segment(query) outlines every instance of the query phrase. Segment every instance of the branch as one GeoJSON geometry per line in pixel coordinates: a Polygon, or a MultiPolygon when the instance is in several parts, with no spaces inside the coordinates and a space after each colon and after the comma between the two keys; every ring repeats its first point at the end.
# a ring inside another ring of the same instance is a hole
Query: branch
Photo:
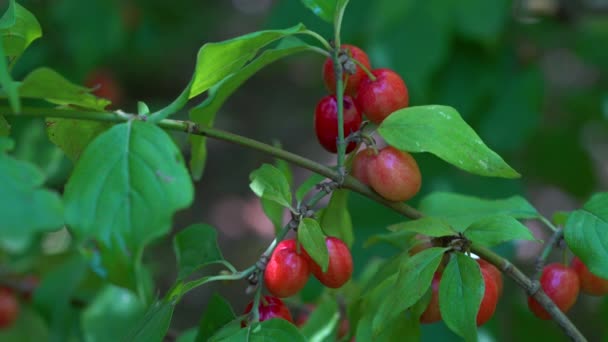
{"type": "MultiPolygon", "coordinates": [[[[168,119],[163,119],[157,123],[162,128],[169,130],[204,136],[233,143],[268,154],[287,161],[338,182],[343,178],[337,171],[306,158],[255,140],[214,128],[202,127],[194,122],[168,119]]],[[[495,265],[516,282],[529,295],[534,297],[550,315],[553,319],[570,338],[575,341],[586,341],[585,337],[578,330],[567,317],[551,300],[541,289],[538,282],[534,282],[508,261],[485,247],[473,245],[472,251],[485,260],[495,265]]],[[[70,109],[23,108],[19,114],[14,114],[9,107],[0,107],[0,113],[11,116],[52,117],[109,122],[125,122],[125,115],[109,112],[99,112],[77,111],[70,109]]],[[[351,176],[345,176],[342,187],[359,193],[411,219],[417,219],[424,217],[422,213],[405,203],[388,201],[380,196],[371,189],[351,176]]]]}

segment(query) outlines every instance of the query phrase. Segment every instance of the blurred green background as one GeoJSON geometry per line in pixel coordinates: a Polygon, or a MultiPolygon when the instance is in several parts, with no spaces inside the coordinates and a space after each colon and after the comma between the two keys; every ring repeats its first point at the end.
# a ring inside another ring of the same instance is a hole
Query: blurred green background
{"type": "MultiPolygon", "coordinates": [[[[360,46],[368,52],[374,67],[389,67],[400,73],[409,87],[411,105],[442,104],[454,106],[485,142],[524,176],[521,180],[505,180],[470,176],[428,154],[416,155],[423,174],[422,192],[412,202],[433,191],[451,191],[491,198],[520,194],[528,198],[547,216],[558,210],[573,210],[594,192],[607,190],[608,176],[608,1],[509,0],[351,0],[344,22],[342,42],[360,46]]],[[[264,28],[285,28],[301,22],[330,39],[332,27],[314,16],[297,0],[158,1],[113,0],[26,0],[18,1],[36,15],[43,29],[43,38],[32,45],[15,67],[14,78],[20,79],[36,66],[51,66],[74,82],[113,88],[118,101],[113,107],[135,112],[137,100],[143,100],[154,110],[169,103],[190,80],[197,51],[205,42],[218,41],[264,28]],[[112,78],[115,85],[101,84],[102,78],[112,78]]],[[[326,93],[321,78],[322,57],[312,53],[286,59],[266,68],[245,84],[221,109],[214,126],[267,142],[279,141],[285,149],[328,163],[335,160],[317,144],[311,123],[316,102],[326,93]]],[[[194,222],[210,223],[220,230],[220,245],[226,258],[242,269],[253,263],[272,238],[273,229],[248,186],[248,172],[271,160],[262,154],[217,141],[209,141],[209,161],[202,181],[196,184],[197,191],[194,206],[176,216],[174,232],[194,222]]],[[[525,296],[512,281],[505,279],[506,291],[491,322],[481,329],[483,341],[566,340],[554,323],[537,320],[527,309],[525,296]]],[[[60,190],[72,166],[62,153],[49,143],[41,120],[13,120],[13,137],[17,139],[16,157],[35,162],[49,176],[49,184],[60,190]]],[[[396,214],[354,194],[349,198],[356,239],[353,251],[358,272],[374,256],[389,256],[397,252],[382,246],[362,248],[367,238],[400,219],[396,214]]],[[[179,332],[195,325],[214,290],[226,296],[239,313],[250,298],[244,292],[244,282],[207,286],[186,297],[175,313],[172,329],[179,332]]],[[[582,295],[569,316],[591,341],[608,339],[608,301],[582,295]]],[[[162,295],[175,280],[174,256],[169,238],[149,247],[146,258],[162,295]]],[[[504,245],[499,251],[530,273],[539,244],[504,245]]],[[[441,322],[423,328],[423,340],[457,340],[441,322]]],[[[311,281],[300,299],[314,301],[321,287],[311,281]]],[[[310,173],[296,168],[294,184],[299,185],[310,173]]],[[[174,136],[188,156],[185,135],[174,136]]],[[[546,239],[544,231],[530,223],[536,237],[546,239]]],[[[187,119],[187,109],[179,115],[187,119]]],[[[558,252],[551,260],[561,260],[558,252]]]]}

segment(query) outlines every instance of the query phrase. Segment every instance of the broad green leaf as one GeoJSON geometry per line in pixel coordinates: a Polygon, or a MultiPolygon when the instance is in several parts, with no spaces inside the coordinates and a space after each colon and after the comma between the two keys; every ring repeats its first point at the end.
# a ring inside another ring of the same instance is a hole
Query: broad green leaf
{"type": "Polygon", "coordinates": [[[80,238],[96,238],[109,245],[117,243],[134,251],[140,250],[147,242],[168,232],[170,228],[173,214],[178,210],[189,206],[193,199],[193,186],[179,150],[167,133],[156,126],[139,121],[130,121],[115,126],[98,136],[85,150],[78,162],[65,188],[66,220],[75,235],[80,238]]]}
{"type": "Polygon", "coordinates": [[[10,133],[10,125],[2,115],[0,115],[0,136],[8,136],[10,133]]]}
{"type": "Polygon", "coordinates": [[[174,305],[172,303],[165,301],[157,301],[149,307],[144,316],[137,321],[133,326],[129,333],[122,338],[121,341],[128,342],[162,342],[169,328],[174,309],[174,305]]]}
{"type": "MultiPolygon", "coordinates": [[[[215,115],[224,103],[241,85],[258,71],[267,65],[272,63],[279,59],[295,53],[309,50],[310,46],[295,37],[288,37],[280,41],[275,48],[266,50],[258,57],[241,69],[226,77],[218,83],[209,89],[208,97],[202,103],[195,107],[190,112],[190,119],[196,123],[204,127],[209,127],[213,126],[215,115]]],[[[192,156],[190,162],[190,169],[195,180],[200,180],[204,170],[207,155],[206,146],[206,137],[195,135],[189,137],[192,147],[192,156]]]]}
{"type": "Polygon", "coordinates": [[[320,215],[320,224],[326,235],[340,238],[348,247],[352,247],[354,240],[353,227],[350,213],[348,209],[348,196],[349,192],[345,190],[333,190],[330,201],[320,215]]]}
{"type": "Polygon", "coordinates": [[[223,260],[222,254],[217,244],[217,233],[216,229],[208,225],[202,224],[194,224],[179,232],[174,238],[174,251],[177,259],[178,269],[178,279],[183,279],[187,277],[197,270],[207,265],[223,260]]]}
{"type": "Polygon", "coordinates": [[[282,30],[268,30],[255,32],[224,41],[215,43],[208,43],[202,46],[198,53],[196,65],[189,97],[190,98],[197,96],[210,88],[231,74],[237,71],[253,58],[261,48],[281,38],[305,31],[305,27],[301,24],[282,30]]]}
{"type": "Polygon", "coordinates": [[[453,107],[435,105],[411,107],[399,110],[393,113],[382,122],[378,129],[379,134],[391,145],[401,150],[413,152],[430,152],[447,162],[468,172],[484,176],[488,176],[508,178],[517,178],[521,176],[514,170],[497,154],[485,145],[472,128],[463,120],[458,112],[453,107]]]}
{"type": "Polygon", "coordinates": [[[250,174],[250,189],[259,197],[273,201],[285,207],[290,208],[292,199],[289,185],[287,179],[281,171],[275,167],[269,164],[264,164],[250,174]]]}
{"type": "Polygon", "coordinates": [[[516,240],[535,240],[529,229],[524,225],[511,216],[503,215],[495,216],[484,218],[470,225],[464,232],[465,237],[472,241],[473,243],[483,245],[488,247],[492,247],[507,241],[516,240]]]}
{"type": "Polygon", "coordinates": [[[22,6],[12,0],[7,11],[0,21],[0,37],[2,37],[2,41],[6,56],[13,61],[20,56],[33,41],[42,36],[42,31],[39,23],[34,15],[22,6]]]}
{"type": "MultiPolygon", "coordinates": [[[[282,229],[283,225],[283,220],[285,212],[285,208],[277,203],[273,201],[262,198],[261,201],[262,208],[265,214],[273,224],[276,232],[278,232],[282,229]]],[[[276,159],[275,162],[276,167],[283,173],[290,187],[293,183],[293,175],[290,168],[288,163],[281,159],[276,159]]],[[[275,147],[281,148],[280,144],[276,143],[275,142],[275,147]]]]}
{"type": "Polygon", "coordinates": [[[438,218],[427,216],[422,218],[392,225],[387,228],[394,232],[405,232],[405,231],[418,233],[434,237],[449,236],[457,234],[445,220],[438,218]]]}
{"type": "MultiPolygon", "coordinates": [[[[243,319],[241,318],[237,318],[228,323],[224,325],[212,335],[209,339],[204,341],[212,342],[225,341],[223,342],[238,341],[235,337],[243,330],[248,330],[246,329],[242,329],[241,326],[243,319]]],[[[254,327],[259,323],[254,323],[254,327]]]]}
{"type": "Polygon", "coordinates": [[[439,291],[439,303],[442,319],[451,330],[468,341],[477,341],[477,331],[476,318],[484,294],[485,288],[479,265],[471,258],[457,252],[452,258],[444,271],[440,282],[439,291]]]}
{"type": "Polygon", "coordinates": [[[224,298],[217,294],[214,294],[211,298],[200,321],[198,331],[196,338],[196,342],[206,342],[214,333],[227,324],[235,319],[236,317],[229,303],[224,298]]]}
{"type": "Polygon", "coordinates": [[[399,293],[399,296],[387,296],[383,301],[375,315],[373,322],[373,331],[375,335],[378,334],[387,327],[386,323],[390,321],[417,302],[427,291],[431,283],[433,276],[441,261],[444,253],[448,249],[444,248],[431,247],[407,259],[400,265],[398,273],[395,278],[389,278],[384,281],[392,282],[391,291],[394,293],[399,293]]]}
{"type": "Polygon", "coordinates": [[[379,243],[385,243],[393,246],[400,249],[408,249],[416,243],[417,239],[417,233],[410,231],[404,230],[406,231],[397,231],[383,234],[379,234],[373,235],[365,242],[364,247],[366,248],[375,245],[379,243]]]}
{"type": "Polygon", "coordinates": [[[453,193],[441,192],[434,192],[421,200],[419,208],[426,215],[443,219],[460,232],[464,231],[469,225],[486,217],[498,215],[506,215],[518,219],[528,219],[537,218],[539,215],[535,208],[525,199],[519,196],[514,196],[502,199],[486,199],[453,193]]]}
{"type": "Polygon", "coordinates": [[[378,334],[374,334],[372,327],[375,315],[373,311],[367,311],[357,325],[356,338],[357,341],[389,342],[398,341],[420,341],[420,324],[418,320],[413,320],[411,316],[406,313],[393,317],[390,321],[385,323],[386,328],[378,334]]]}
{"type": "Polygon", "coordinates": [[[42,188],[44,181],[44,175],[32,164],[14,159],[4,152],[12,148],[12,140],[0,136],[0,239],[23,237],[39,232],[56,230],[62,227],[64,223],[63,215],[64,209],[60,196],[55,192],[42,188]]]}
{"type": "Polygon", "coordinates": [[[82,314],[82,327],[85,340],[93,342],[97,341],[101,342],[106,341],[117,341],[128,333],[133,325],[142,317],[146,310],[145,305],[139,300],[135,294],[123,288],[111,285],[107,285],[86,308],[82,314]]]}
{"type": "Polygon", "coordinates": [[[608,279],[608,193],[601,193],[594,196],[579,210],[573,211],[569,216],[564,229],[564,236],[568,246],[581,260],[589,269],[593,273],[599,277],[608,279]]]}
{"type": "Polygon", "coordinates": [[[111,124],[107,123],[91,121],[54,118],[48,118],[46,121],[47,133],[49,140],[59,147],[71,161],[76,162],[88,144],[96,138],[100,134],[109,128],[111,124]]]}
{"type": "Polygon", "coordinates": [[[18,87],[16,82],[14,82],[9,72],[9,67],[7,64],[6,53],[5,55],[3,44],[0,44],[0,84],[2,87],[2,89],[8,98],[9,103],[12,111],[17,113],[21,111],[21,105],[19,96],[18,91],[18,87]]]}
{"type": "Polygon", "coordinates": [[[325,341],[332,341],[336,340],[338,324],[340,320],[340,314],[338,306],[335,300],[331,299],[325,299],[312,311],[305,324],[301,328],[302,334],[306,337],[308,341],[320,342],[325,341]]]}
{"type": "Polygon", "coordinates": [[[337,0],[301,0],[301,2],[317,16],[329,23],[333,23],[337,0]]]}
{"type": "Polygon", "coordinates": [[[309,218],[305,218],[300,221],[297,233],[298,241],[310,256],[321,268],[323,272],[327,271],[329,261],[329,257],[324,235],[320,225],[313,219],[309,218]]]}
{"type": "Polygon", "coordinates": [[[273,318],[252,326],[250,329],[238,329],[232,334],[219,339],[214,338],[209,341],[218,342],[241,341],[256,342],[283,342],[287,341],[292,342],[306,342],[307,340],[293,324],[283,319],[277,318],[273,318]]]}
{"type": "MultiPolygon", "coordinates": [[[[109,101],[90,94],[90,89],[71,83],[62,76],[53,70],[48,68],[42,67],[31,72],[23,81],[19,87],[19,93],[21,97],[30,98],[43,99],[54,104],[65,105],[73,105],[87,109],[97,110],[101,110],[111,103],[109,101]]],[[[86,112],[82,112],[82,116],[86,117],[86,112]]]]}
{"type": "Polygon", "coordinates": [[[297,188],[296,193],[296,199],[298,202],[302,202],[302,201],[307,194],[318,184],[321,182],[327,178],[323,176],[315,173],[314,173],[308,178],[297,188]]]}

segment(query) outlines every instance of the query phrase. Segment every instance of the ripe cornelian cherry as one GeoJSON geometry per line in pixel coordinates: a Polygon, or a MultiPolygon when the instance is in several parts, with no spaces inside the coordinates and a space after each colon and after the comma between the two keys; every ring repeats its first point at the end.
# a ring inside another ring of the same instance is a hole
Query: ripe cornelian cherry
{"type": "MultiPolygon", "coordinates": [[[[361,81],[366,75],[365,71],[355,64],[355,73],[351,75],[344,69],[344,79],[346,83],[345,94],[353,96],[355,95],[361,81]]],[[[335,72],[332,58],[328,57],[325,61],[323,68],[323,80],[328,91],[332,94],[336,94],[336,85],[335,72]]],[[[368,70],[372,69],[367,54],[359,48],[353,45],[343,44],[341,49],[347,50],[351,58],[356,60],[366,67],[368,70]]]]}
{"type": "MultiPolygon", "coordinates": [[[[578,275],[573,269],[559,263],[553,263],[546,266],[543,270],[540,280],[540,284],[543,290],[546,294],[557,306],[562,312],[566,313],[575,303],[579,294],[580,282],[578,275]]],[[[547,320],[551,318],[548,312],[532,297],[528,297],[528,305],[531,311],[538,317],[542,319],[547,320]]]]}
{"type": "Polygon", "coordinates": [[[376,69],[371,72],[375,77],[375,81],[366,76],[360,83],[357,93],[356,101],[359,108],[371,122],[379,124],[388,116],[395,111],[407,107],[409,103],[409,96],[407,88],[402,78],[396,73],[389,69],[376,69]]]}
{"type": "Polygon", "coordinates": [[[375,154],[372,148],[366,148],[361,150],[357,153],[353,159],[351,174],[354,177],[362,183],[369,186],[369,179],[367,171],[367,166],[369,162],[375,155],[375,154]]]}
{"type": "Polygon", "coordinates": [[[498,301],[499,294],[498,293],[498,288],[494,276],[487,269],[481,268],[481,272],[485,286],[484,295],[482,299],[476,319],[477,326],[480,326],[486,323],[494,314],[498,301]]]}
{"type": "Polygon", "coordinates": [[[19,303],[15,295],[11,289],[5,288],[0,288],[0,328],[6,328],[12,325],[17,318],[19,311],[19,303]]]}
{"type": "MultiPolygon", "coordinates": [[[[315,108],[314,124],[316,135],[320,144],[328,151],[333,153],[337,153],[338,131],[338,109],[336,95],[329,95],[322,98],[315,108]]],[[[349,96],[345,96],[343,100],[344,138],[348,137],[352,133],[358,131],[362,121],[362,114],[357,108],[353,99],[349,96]]],[[[351,152],[356,146],[356,142],[350,142],[346,148],[346,153],[351,152]]]]}
{"type": "Polygon", "coordinates": [[[492,277],[495,281],[497,286],[498,294],[499,298],[502,294],[503,290],[503,282],[502,273],[492,264],[482,259],[476,259],[476,260],[480,266],[481,269],[484,269],[489,272],[492,277]]]}
{"type": "MultiPolygon", "coordinates": [[[[278,298],[270,296],[262,296],[258,309],[259,317],[260,322],[274,318],[281,318],[293,323],[293,320],[290,312],[286,305],[278,298]]],[[[251,312],[253,305],[253,301],[247,305],[244,314],[251,312]]],[[[242,327],[246,326],[248,323],[244,321],[241,324],[242,327]]]]}
{"type": "Polygon", "coordinates": [[[264,276],[265,285],[268,291],[273,295],[280,298],[292,296],[298,292],[305,286],[310,274],[308,259],[304,254],[303,250],[298,254],[296,243],[295,239],[288,239],[280,242],[275,249],[265,269],[264,276]]]}
{"type": "Polygon", "coordinates": [[[415,160],[409,153],[398,150],[393,147],[389,146],[381,150],[367,162],[367,173],[370,186],[380,195],[385,198],[392,201],[402,201],[409,200],[417,194],[421,186],[421,173],[415,160]]]}
{"type": "Polygon", "coordinates": [[[114,75],[110,70],[102,69],[97,69],[90,72],[86,77],[84,82],[84,86],[94,89],[92,93],[97,96],[111,101],[113,106],[121,105],[123,91],[114,75]]]}
{"type": "Polygon", "coordinates": [[[599,277],[590,272],[588,268],[579,258],[575,256],[571,262],[571,266],[578,275],[580,280],[580,291],[590,295],[597,296],[602,296],[608,294],[608,279],[602,278],[599,277]]]}
{"type": "Polygon", "coordinates": [[[351,277],[353,270],[353,263],[352,256],[348,247],[343,241],[335,237],[326,237],[326,244],[329,256],[329,263],[327,272],[323,273],[321,267],[311,259],[309,259],[311,271],[316,278],[324,285],[331,288],[338,288],[344,285],[351,277]]]}
{"type": "Polygon", "coordinates": [[[439,307],[439,286],[442,274],[440,272],[436,272],[433,277],[431,285],[431,298],[427,307],[420,317],[420,322],[427,324],[433,323],[441,320],[441,315],[439,307]]]}

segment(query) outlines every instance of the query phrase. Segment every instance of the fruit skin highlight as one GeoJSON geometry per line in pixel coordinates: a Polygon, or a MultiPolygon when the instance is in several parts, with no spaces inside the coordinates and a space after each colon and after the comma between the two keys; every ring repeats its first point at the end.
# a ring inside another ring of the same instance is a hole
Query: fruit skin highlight
{"type": "Polygon", "coordinates": [[[409,105],[409,95],[408,90],[402,78],[396,73],[389,69],[376,69],[371,72],[375,77],[375,81],[367,77],[362,80],[358,90],[356,99],[358,107],[369,120],[377,124],[379,124],[392,113],[409,105]]]}
{"type": "MultiPolygon", "coordinates": [[[[285,304],[278,298],[271,296],[264,296],[260,299],[260,303],[258,308],[259,318],[260,322],[274,318],[281,318],[293,323],[293,319],[289,310],[285,304]]],[[[244,314],[251,312],[253,305],[253,301],[247,305],[244,314]]],[[[248,324],[246,321],[241,322],[241,326],[244,327],[248,324]]]]}
{"type": "Polygon", "coordinates": [[[274,250],[264,272],[264,278],[265,286],[270,293],[275,296],[280,298],[292,296],[299,292],[305,285],[310,275],[310,272],[308,260],[303,253],[298,254],[295,239],[290,239],[281,241],[274,250]]]}
{"type": "MultiPolygon", "coordinates": [[[[540,280],[541,287],[546,294],[557,306],[562,312],[566,313],[575,303],[579,294],[580,282],[578,275],[573,269],[559,263],[553,263],[546,266],[543,270],[540,280]]],[[[531,311],[538,317],[544,320],[548,320],[552,318],[547,311],[532,297],[528,297],[528,305],[531,311]]]]}
{"type": "MultiPolygon", "coordinates": [[[[337,153],[338,131],[338,111],[336,95],[328,95],[320,100],[316,107],[314,119],[314,127],[317,138],[323,148],[332,153],[337,153]]],[[[348,137],[352,133],[358,131],[362,121],[362,115],[355,104],[354,100],[349,96],[344,96],[343,103],[343,118],[344,138],[348,137]]],[[[350,142],[345,149],[347,154],[356,148],[356,142],[350,142]]]]}

